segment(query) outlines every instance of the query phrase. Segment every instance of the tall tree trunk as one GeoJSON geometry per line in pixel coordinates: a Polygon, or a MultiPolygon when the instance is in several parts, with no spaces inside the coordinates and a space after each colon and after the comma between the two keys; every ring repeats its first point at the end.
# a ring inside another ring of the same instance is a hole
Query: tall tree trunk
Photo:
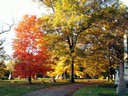
{"type": "Polygon", "coordinates": [[[112,70],[112,64],[110,56],[109,58],[109,75],[108,79],[109,81],[113,81],[112,70]]]}
{"type": "Polygon", "coordinates": [[[28,77],[28,80],[29,84],[32,84],[32,79],[30,74],[28,77]]]}
{"type": "Polygon", "coordinates": [[[71,55],[71,59],[70,72],[70,82],[73,83],[75,82],[74,77],[74,58],[73,53],[75,52],[72,52],[71,55]]]}
{"type": "Polygon", "coordinates": [[[74,73],[74,52],[75,54],[74,50],[76,46],[77,38],[79,34],[75,35],[72,34],[72,36],[67,36],[68,45],[69,45],[70,54],[69,54],[71,58],[70,72],[70,82],[72,83],[76,82],[74,80],[74,75],[73,77],[74,73]]]}

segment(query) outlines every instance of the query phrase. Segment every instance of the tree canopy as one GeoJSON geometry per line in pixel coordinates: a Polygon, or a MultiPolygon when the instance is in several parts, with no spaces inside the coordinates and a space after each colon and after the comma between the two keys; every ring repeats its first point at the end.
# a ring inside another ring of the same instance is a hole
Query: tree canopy
{"type": "MultiPolygon", "coordinates": [[[[71,82],[74,82],[73,77],[74,71],[74,63],[76,59],[75,55],[77,51],[77,47],[81,44],[81,45],[85,46],[89,44],[93,47],[93,52],[94,52],[101,49],[108,50],[110,50],[106,52],[108,52],[113,48],[118,48],[118,53],[120,52],[122,55],[122,52],[124,51],[119,51],[120,49],[118,45],[113,45],[117,35],[120,35],[117,33],[122,31],[121,25],[119,23],[119,22],[124,24],[123,21],[124,19],[125,21],[127,20],[125,16],[126,14],[126,9],[125,11],[119,10],[118,9],[119,2],[116,2],[119,0],[105,0],[107,1],[95,0],[41,0],[45,5],[53,10],[53,13],[46,15],[41,18],[43,22],[42,24],[42,28],[48,35],[52,33],[54,35],[56,34],[58,37],[59,39],[57,40],[67,46],[66,51],[68,51],[68,53],[67,53],[71,59],[70,60],[70,68],[71,82]],[[107,43],[107,45],[105,48],[105,43],[107,43]],[[89,34],[89,33],[91,32],[91,34],[90,35],[86,35],[89,34]],[[101,34],[99,39],[99,35],[97,34],[101,34]],[[117,30],[114,29],[117,28],[117,30]],[[114,15],[117,14],[116,16],[114,15]],[[122,18],[119,17],[121,16],[122,18]],[[112,38],[110,37],[113,36],[112,38]]],[[[107,58],[104,56],[110,55],[109,53],[103,53],[106,54],[102,57],[107,58]]],[[[122,41],[116,42],[121,44],[122,41]]],[[[85,63],[89,64],[88,62],[85,63]]],[[[53,41],[55,40],[56,41],[54,38],[53,41]]],[[[98,51],[101,52],[103,51],[98,51]]]]}

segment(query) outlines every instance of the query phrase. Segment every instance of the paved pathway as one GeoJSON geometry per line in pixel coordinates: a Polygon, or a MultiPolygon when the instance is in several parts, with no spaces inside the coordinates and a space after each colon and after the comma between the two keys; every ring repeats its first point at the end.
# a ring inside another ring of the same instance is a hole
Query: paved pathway
{"type": "Polygon", "coordinates": [[[91,83],[86,84],[88,83],[73,83],[75,84],[70,84],[58,86],[54,86],[42,89],[29,93],[28,93],[22,96],[72,96],[73,93],[80,88],[81,88],[88,85],[93,84],[91,83]]]}

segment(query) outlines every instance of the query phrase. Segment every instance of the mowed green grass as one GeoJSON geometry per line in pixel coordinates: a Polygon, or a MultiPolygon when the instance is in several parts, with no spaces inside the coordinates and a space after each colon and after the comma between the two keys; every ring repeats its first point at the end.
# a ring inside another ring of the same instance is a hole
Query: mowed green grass
{"type": "MultiPolygon", "coordinates": [[[[69,80],[55,80],[58,82],[52,83],[50,80],[52,79],[48,78],[38,78],[38,80],[33,80],[31,85],[27,83],[29,82],[25,79],[23,79],[17,80],[19,79],[9,80],[0,80],[0,96],[22,96],[22,95],[30,92],[36,90],[43,88],[45,88],[51,86],[57,86],[65,84],[69,84],[69,82],[66,82],[69,80]],[[42,80],[43,82],[44,80],[45,84],[43,84],[42,80]]],[[[99,79],[98,81],[96,80],[91,80],[79,79],[74,80],[77,82],[85,82],[85,83],[93,81],[91,82],[99,82],[99,79]]]]}
{"type": "MultiPolygon", "coordinates": [[[[32,82],[31,86],[30,83],[29,85],[26,79],[16,80],[18,79],[12,80],[0,80],[0,96],[21,96],[26,93],[30,93],[29,92],[43,88],[45,88],[51,86],[57,86],[65,84],[70,84],[65,80],[55,80],[57,81],[56,83],[52,83],[50,80],[50,78],[43,78],[41,79],[37,79],[39,80],[32,81],[32,82]],[[44,85],[41,81],[44,81],[45,83],[44,85]]],[[[116,90],[116,89],[113,88],[114,85],[109,83],[105,83],[105,84],[103,83],[104,81],[103,82],[99,80],[91,80],[79,79],[74,80],[77,82],[86,82],[84,83],[93,82],[102,82],[101,84],[97,85],[86,86],[86,87],[79,90],[74,93],[74,96],[128,96],[128,94],[126,95],[119,95],[115,94],[116,90]],[[113,94],[115,95],[98,95],[99,93],[102,94],[113,94]]]]}
{"type": "Polygon", "coordinates": [[[85,87],[82,88],[76,91],[73,95],[74,96],[128,96],[128,90],[127,88],[127,93],[122,95],[117,94],[116,92],[116,88],[114,88],[114,84],[112,83],[105,83],[103,84],[97,85],[93,85],[85,87]]]}
{"type": "Polygon", "coordinates": [[[66,81],[62,80],[60,80],[55,83],[50,82],[50,79],[43,79],[32,81],[32,84],[28,84],[27,80],[23,79],[19,80],[0,80],[0,96],[21,96],[26,93],[39,89],[44,88],[51,86],[53,86],[58,85],[56,86],[66,84],[66,81]],[[41,81],[44,81],[45,83],[44,85],[41,81]]]}

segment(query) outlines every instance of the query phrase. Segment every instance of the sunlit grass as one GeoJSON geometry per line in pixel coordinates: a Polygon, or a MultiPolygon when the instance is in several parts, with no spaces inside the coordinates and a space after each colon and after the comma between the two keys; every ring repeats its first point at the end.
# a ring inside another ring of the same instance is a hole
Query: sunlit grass
{"type": "Polygon", "coordinates": [[[32,84],[28,84],[27,80],[25,79],[17,80],[19,79],[11,80],[0,80],[0,96],[20,96],[26,93],[39,89],[51,86],[62,85],[68,83],[64,80],[56,80],[58,81],[54,83],[50,81],[50,78],[44,78],[40,79],[32,81],[32,84]],[[43,83],[41,82],[44,81],[43,83]]]}
{"type": "MultiPolygon", "coordinates": [[[[106,84],[97,85],[93,85],[82,88],[76,91],[73,96],[128,96],[128,94],[126,94],[120,95],[116,93],[116,88],[114,88],[114,84],[110,83],[104,83],[106,84]]],[[[128,92],[128,89],[127,90],[128,92]]]]}
{"type": "Polygon", "coordinates": [[[108,80],[102,79],[75,79],[75,82],[95,82],[93,83],[98,82],[104,82],[108,80]]]}
{"type": "MultiPolygon", "coordinates": [[[[55,80],[57,81],[53,83],[50,78],[38,78],[37,80],[33,80],[31,85],[29,84],[28,83],[27,79],[22,79],[18,80],[20,79],[8,80],[0,80],[0,96],[21,96],[26,93],[30,93],[29,92],[43,88],[45,88],[51,86],[57,86],[65,84],[70,84],[67,81],[69,80],[55,80]]],[[[115,95],[116,90],[116,89],[113,88],[114,85],[109,83],[105,83],[105,85],[103,81],[104,81],[106,80],[90,79],[75,79],[75,82],[79,82],[92,83],[90,82],[94,83],[98,83],[100,84],[90,86],[86,86],[86,87],[81,89],[77,91],[76,91],[74,96],[102,96],[102,95],[99,94],[112,94],[110,95],[103,95],[103,96],[128,96],[128,95],[117,95],[117,94],[115,95]],[[113,93],[114,95],[112,95],[113,93]]]]}

